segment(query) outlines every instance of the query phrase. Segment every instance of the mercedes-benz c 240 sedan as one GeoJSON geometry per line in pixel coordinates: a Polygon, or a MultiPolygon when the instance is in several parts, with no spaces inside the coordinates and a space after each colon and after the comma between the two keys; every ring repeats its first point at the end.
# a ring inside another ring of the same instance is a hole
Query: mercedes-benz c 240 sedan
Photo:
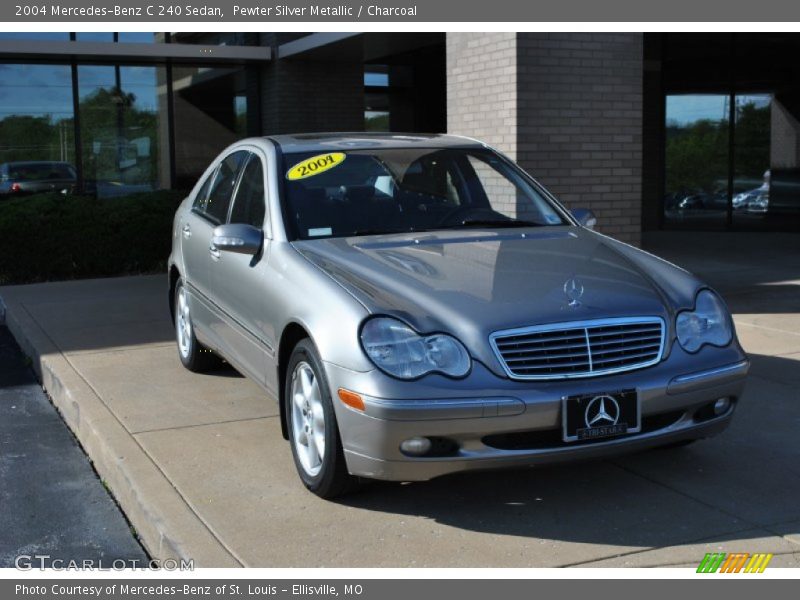
{"type": "Polygon", "coordinates": [[[685,270],[592,230],[595,218],[586,210],[567,211],[549,192],[503,155],[482,143],[456,136],[358,134],[285,135],[244,140],[229,147],[212,163],[176,213],[169,269],[170,295],[180,359],[192,372],[210,369],[221,356],[279,401],[283,435],[289,440],[298,474],[309,490],[325,498],[351,490],[360,479],[425,480],[455,471],[548,464],[684,443],[717,434],[727,426],[742,392],[749,363],[737,340],[730,315],[719,295],[685,270]]]}

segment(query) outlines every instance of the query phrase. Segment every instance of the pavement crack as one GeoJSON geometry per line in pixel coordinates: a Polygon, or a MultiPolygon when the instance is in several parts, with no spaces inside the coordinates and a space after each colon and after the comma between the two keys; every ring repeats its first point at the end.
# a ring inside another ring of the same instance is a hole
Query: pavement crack
{"type": "MultiPolygon", "coordinates": [[[[655,546],[620,553],[597,559],[593,559],[564,564],[559,566],[566,568],[585,566],[600,562],[614,559],[627,557],[660,550],[664,550],[675,547],[678,544],[669,544],[671,545],[655,546]]],[[[684,541],[681,545],[695,544],[707,542],[712,542],[714,539],[707,536],[684,541]]],[[[732,535],[753,530],[752,526],[747,528],[737,529],[720,533],[717,535],[732,535]]],[[[790,552],[785,553],[790,555],[790,552]]]]}
{"type": "Polygon", "coordinates": [[[150,429],[138,431],[128,431],[133,436],[143,434],[179,430],[197,428],[235,423],[268,419],[274,419],[279,417],[279,415],[265,415],[263,416],[251,417],[239,419],[224,420],[206,423],[202,423],[150,429]]]}

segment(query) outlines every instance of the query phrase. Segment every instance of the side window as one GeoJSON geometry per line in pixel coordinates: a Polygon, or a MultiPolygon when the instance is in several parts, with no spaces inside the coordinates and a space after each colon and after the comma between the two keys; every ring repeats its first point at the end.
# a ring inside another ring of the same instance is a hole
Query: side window
{"type": "Polygon", "coordinates": [[[195,209],[202,211],[205,209],[205,204],[210,186],[216,174],[217,170],[215,169],[209,174],[199,190],[198,191],[194,199],[192,207],[195,209]]]}
{"type": "Polygon", "coordinates": [[[259,228],[263,227],[265,214],[265,198],[263,165],[261,160],[256,154],[251,154],[250,158],[245,167],[236,194],[231,212],[230,222],[248,224],[259,228]]]}
{"type": "Polygon", "coordinates": [[[219,223],[225,223],[233,191],[240,168],[249,153],[245,151],[237,151],[228,156],[220,163],[209,192],[204,212],[219,223]]]}

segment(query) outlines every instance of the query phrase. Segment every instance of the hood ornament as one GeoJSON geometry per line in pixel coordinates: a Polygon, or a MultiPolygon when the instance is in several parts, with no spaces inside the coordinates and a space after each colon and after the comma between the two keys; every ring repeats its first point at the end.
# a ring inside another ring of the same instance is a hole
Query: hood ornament
{"type": "Polygon", "coordinates": [[[570,278],[565,282],[563,290],[568,300],[568,307],[576,308],[581,305],[580,300],[584,293],[584,287],[581,281],[576,278],[570,278]]]}

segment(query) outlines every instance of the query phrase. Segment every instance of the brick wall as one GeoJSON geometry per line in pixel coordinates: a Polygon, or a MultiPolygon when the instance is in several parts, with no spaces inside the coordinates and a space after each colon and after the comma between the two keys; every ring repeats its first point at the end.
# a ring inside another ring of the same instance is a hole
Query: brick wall
{"type": "Polygon", "coordinates": [[[611,34],[531,33],[505,34],[447,33],[448,105],[448,130],[483,139],[513,157],[569,207],[589,207],[598,215],[598,230],[630,243],[639,245],[641,232],[642,94],[642,35],[635,33],[611,34]]]}
{"type": "Polygon", "coordinates": [[[512,158],[516,156],[517,133],[517,34],[512,32],[495,33],[446,33],[447,112],[447,127],[449,133],[465,135],[478,138],[500,149],[512,158]]]}
{"type": "MultiPolygon", "coordinates": [[[[292,57],[273,61],[261,69],[261,128],[265,134],[294,133],[326,131],[364,131],[364,103],[363,64],[359,61],[308,60],[292,57]]],[[[271,35],[263,35],[262,43],[270,45],[276,50],[278,44],[289,40],[271,35]]]]}

